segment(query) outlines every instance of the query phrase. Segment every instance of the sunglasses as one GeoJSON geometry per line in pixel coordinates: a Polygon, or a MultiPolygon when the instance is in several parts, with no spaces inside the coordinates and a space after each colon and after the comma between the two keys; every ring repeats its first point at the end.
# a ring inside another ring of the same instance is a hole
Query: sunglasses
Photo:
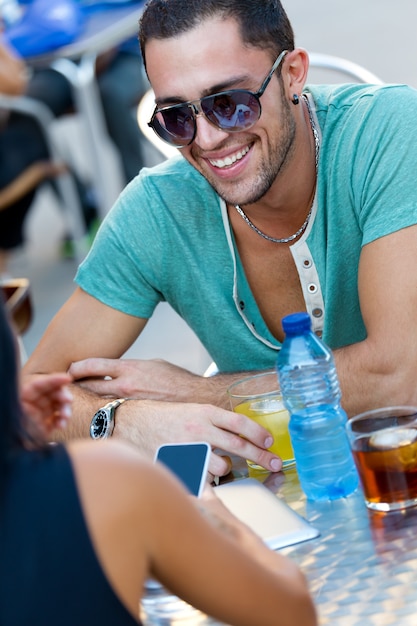
{"type": "Polygon", "coordinates": [[[175,148],[181,148],[191,144],[195,138],[197,130],[196,116],[202,113],[208,121],[218,128],[230,132],[238,132],[252,127],[260,118],[262,109],[260,99],[267,87],[274,73],[287,53],[285,49],[277,58],[258,91],[254,93],[250,91],[238,89],[221,92],[204,97],[198,100],[182,103],[161,108],[156,107],[148,124],[160,138],[175,148]]]}

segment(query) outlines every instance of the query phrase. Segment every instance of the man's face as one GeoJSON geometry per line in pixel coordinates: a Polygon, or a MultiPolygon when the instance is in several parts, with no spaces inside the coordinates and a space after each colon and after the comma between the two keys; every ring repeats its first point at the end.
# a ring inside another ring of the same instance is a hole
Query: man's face
{"type": "MultiPolygon", "coordinates": [[[[261,98],[262,114],[256,124],[247,130],[229,132],[217,128],[202,115],[197,116],[197,134],[192,144],[181,149],[183,155],[210,183],[220,196],[230,204],[248,204],[257,201],[266,194],[290,158],[295,136],[295,124],[288,100],[285,96],[278,78],[275,74],[261,98]]],[[[208,20],[177,38],[162,40],[151,40],[146,47],[147,70],[159,107],[198,99],[204,96],[230,89],[245,89],[256,92],[271,69],[273,61],[268,51],[245,46],[242,41],[235,20],[208,20]]]]}

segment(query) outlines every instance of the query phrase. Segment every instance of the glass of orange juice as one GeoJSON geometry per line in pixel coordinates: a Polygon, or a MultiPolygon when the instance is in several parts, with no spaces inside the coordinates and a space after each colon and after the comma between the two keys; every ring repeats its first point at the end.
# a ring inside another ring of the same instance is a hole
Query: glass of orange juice
{"type": "MultiPolygon", "coordinates": [[[[295,461],[288,428],[289,414],[284,405],[276,372],[272,371],[263,373],[252,375],[235,382],[227,388],[232,410],[245,415],[260,424],[270,432],[275,440],[269,450],[280,457],[283,463],[283,469],[293,465],[295,461]]],[[[249,468],[259,470],[266,470],[248,459],[247,463],[249,468]]]]}

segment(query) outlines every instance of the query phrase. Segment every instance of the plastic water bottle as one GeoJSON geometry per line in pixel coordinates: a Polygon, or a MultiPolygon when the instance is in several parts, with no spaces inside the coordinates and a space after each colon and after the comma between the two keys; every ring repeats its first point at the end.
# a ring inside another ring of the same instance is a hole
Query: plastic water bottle
{"type": "Polygon", "coordinates": [[[277,360],[277,370],[284,402],[290,414],[289,428],[300,484],[308,499],[315,500],[331,500],[347,496],[357,489],[358,477],[345,430],[347,416],[340,404],[341,394],[333,356],[330,350],[311,330],[311,321],[308,314],[301,312],[284,317],[282,323],[285,334],[285,338],[277,360]]]}

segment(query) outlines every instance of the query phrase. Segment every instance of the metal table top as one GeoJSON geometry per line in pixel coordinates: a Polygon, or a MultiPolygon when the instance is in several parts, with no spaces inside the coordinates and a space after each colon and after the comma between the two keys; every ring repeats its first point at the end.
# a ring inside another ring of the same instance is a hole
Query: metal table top
{"type": "MultiPolygon", "coordinates": [[[[316,503],[307,501],[301,490],[295,468],[273,475],[265,475],[264,484],[285,501],[298,513],[310,521],[321,533],[318,538],[280,550],[297,563],[306,576],[317,608],[320,625],[345,626],[415,626],[417,622],[417,507],[402,512],[376,513],[368,510],[364,503],[362,492],[359,490],[347,498],[334,501],[316,503]]],[[[166,612],[173,610],[174,616],[161,617],[161,611],[156,609],[158,602],[163,604],[163,593],[158,598],[152,599],[151,595],[144,599],[142,618],[145,626],[169,625],[212,626],[220,624],[182,603],[172,604],[166,597],[166,612]]],[[[234,472],[234,479],[248,474],[242,469],[234,472]]]]}

